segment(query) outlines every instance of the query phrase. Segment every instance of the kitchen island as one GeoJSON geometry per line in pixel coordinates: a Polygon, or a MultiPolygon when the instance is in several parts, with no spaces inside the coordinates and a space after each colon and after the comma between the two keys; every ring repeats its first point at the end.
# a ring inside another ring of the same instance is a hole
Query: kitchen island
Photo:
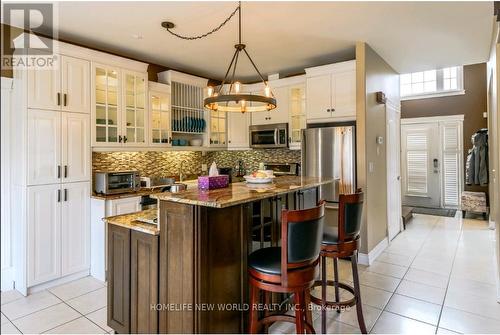
{"type": "Polygon", "coordinates": [[[247,258],[248,254],[261,247],[279,244],[281,208],[298,209],[314,205],[318,200],[318,186],[333,182],[331,178],[295,177],[278,177],[272,184],[252,185],[241,183],[234,183],[223,189],[204,191],[195,188],[177,193],[161,193],[153,195],[159,200],[158,217],[159,229],[146,230],[141,224],[133,223],[137,216],[129,215],[131,224],[127,226],[127,218],[109,218],[108,251],[109,266],[108,273],[108,325],[118,332],[179,333],[245,333],[248,311],[247,258]]]}

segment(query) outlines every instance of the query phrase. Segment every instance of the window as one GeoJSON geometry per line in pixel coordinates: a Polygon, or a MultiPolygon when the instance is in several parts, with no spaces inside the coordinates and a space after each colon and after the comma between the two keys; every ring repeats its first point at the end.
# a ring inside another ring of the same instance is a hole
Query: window
{"type": "Polygon", "coordinates": [[[403,74],[400,77],[400,94],[403,99],[411,99],[431,97],[446,95],[463,94],[463,72],[462,67],[450,67],[446,68],[403,74]]]}

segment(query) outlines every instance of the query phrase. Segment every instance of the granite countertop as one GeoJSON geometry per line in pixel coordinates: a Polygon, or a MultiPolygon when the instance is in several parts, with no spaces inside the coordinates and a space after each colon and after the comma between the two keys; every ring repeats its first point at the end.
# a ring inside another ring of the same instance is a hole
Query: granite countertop
{"type": "Polygon", "coordinates": [[[149,209],[133,213],[114,216],[107,217],[102,219],[107,223],[115,225],[153,235],[159,235],[159,227],[154,224],[150,224],[145,222],[137,221],[138,218],[143,218],[154,219],[158,217],[158,209],[149,209]]]}
{"type": "Polygon", "coordinates": [[[151,197],[156,199],[194,205],[218,208],[222,208],[263,199],[291,192],[315,187],[334,182],[333,178],[290,176],[274,178],[274,182],[269,184],[248,184],[243,182],[231,184],[226,188],[204,191],[193,187],[181,192],[175,193],[166,192],[151,195],[151,197]]]}
{"type": "Polygon", "coordinates": [[[137,191],[124,193],[114,194],[105,195],[103,194],[92,193],[91,198],[98,199],[106,200],[110,200],[126,198],[148,195],[161,192],[161,188],[152,189],[150,188],[142,188],[137,191]]]}

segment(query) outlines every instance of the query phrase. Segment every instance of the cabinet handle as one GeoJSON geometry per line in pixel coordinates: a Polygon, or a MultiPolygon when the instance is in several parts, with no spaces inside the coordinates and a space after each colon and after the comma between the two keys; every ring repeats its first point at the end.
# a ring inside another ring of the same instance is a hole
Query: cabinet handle
{"type": "Polygon", "coordinates": [[[335,109],[333,108],[332,107],[331,112],[335,112],[335,109]]]}
{"type": "Polygon", "coordinates": [[[67,106],[67,95],[66,92],[63,96],[64,106],[67,106]]]}
{"type": "Polygon", "coordinates": [[[231,140],[229,140],[228,142],[230,145],[231,141],[231,140]]]}
{"type": "Polygon", "coordinates": [[[328,109],[327,108],[327,112],[330,112],[332,110],[328,109]]]}
{"type": "Polygon", "coordinates": [[[127,141],[127,137],[125,136],[123,136],[123,142],[126,143],[127,141]]]}
{"type": "Polygon", "coordinates": [[[57,177],[58,179],[61,178],[61,167],[59,164],[57,167],[57,177]]]}
{"type": "Polygon", "coordinates": [[[57,105],[60,106],[61,104],[61,93],[58,92],[57,95],[57,105]]]}
{"type": "Polygon", "coordinates": [[[66,164],[64,167],[64,178],[67,178],[68,176],[68,167],[66,164]]]}
{"type": "Polygon", "coordinates": [[[68,199],[68,194],[67,189],[64,189],[64,201],[67,201],[68,199]]]}
{"type": "Polygon", "coordinates": [[[61,202],[61,191],[59,188],[58,191],[57,202],[61,202]]]}
{"type": "Polygon", "coordinates": [[[122,141],[122,137],[120,134],[118,137],[119,141],[120,144],[122,141]]]}
{"type": "Polygon", "coordinates": [[[172,137],[170,137],[169,136],[168,143],[172,143],[172,137]]]}

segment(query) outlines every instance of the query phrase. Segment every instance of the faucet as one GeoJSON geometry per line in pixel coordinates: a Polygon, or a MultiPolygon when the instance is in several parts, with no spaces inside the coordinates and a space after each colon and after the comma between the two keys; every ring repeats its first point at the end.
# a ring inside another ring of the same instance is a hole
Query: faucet
{"type": "Polygon", "coordinates": [[[184,163],[188,163],[187,162],[186,160],[181,160],[179,167],[179,180],[181,183],[184,179],[183,168],[184,163]]]}

